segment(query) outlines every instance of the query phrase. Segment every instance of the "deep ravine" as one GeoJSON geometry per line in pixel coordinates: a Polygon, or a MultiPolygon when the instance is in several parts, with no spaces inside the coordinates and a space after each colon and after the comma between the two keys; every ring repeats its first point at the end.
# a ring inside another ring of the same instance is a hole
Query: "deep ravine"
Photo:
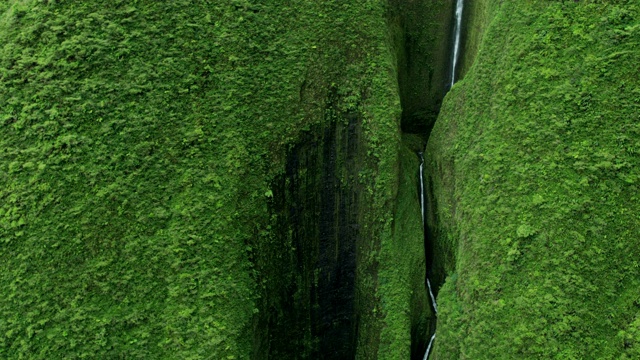
{"type": "MultiPolygon", "coordinates": [[[[454,16],[453,43],[451,59],[451,73],[450,80],[447,87],[449,89],[454,85],[457,79],[456,76],[456,70],[460,53],[462,22],[464,4],[464,0],[456,0],[455,14],[454,16]]],[[[420,186],[420,198],[423,230],[424,228],[426,232],[425,213],[425,199],[423,174],[424,166],[424,159],[423,152],[419,152],[420,162],[419,172],[420,186]]],[[[437,318],[438,312],[436,298],[433,291],[429,277],[429,269],[427,269],[426,282],[435,317],[437,318]]],[[[431,337],[424,355],[423,360],[428,360],[434,342],[436,337],[435,329],[431,337]]]]}
{"type": "MultiPolygon", "coordinates": [[[[424,212],[425,206],[424,180],[423,176],[424,162],[424,157],[422,152],[419,152],[418,154],[420,158],[419,176],[420,184],[420,198],[422,218],[422,222],[423,228],[426,226],[425,221],[425,216],[424,212]]],[[[427,274],[426,280],[431,302],[435,316],[438,313],[436,300],[432,290],[430,281],[427,274]]],[[[431,337],[424,355],[423,360],[426,360],[428,357],[436,335],[434,331],[431,337]]]]}

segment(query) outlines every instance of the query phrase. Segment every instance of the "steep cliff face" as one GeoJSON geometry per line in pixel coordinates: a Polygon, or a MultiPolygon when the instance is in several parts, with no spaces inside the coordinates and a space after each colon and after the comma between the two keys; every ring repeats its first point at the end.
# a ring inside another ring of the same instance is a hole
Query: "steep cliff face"
{"type": "MultiPolygon", "coordinates": [[[[445,61],[450,2],[397,2],[381,8],[378,26],[384,25],[387,38],[379,38],[381,49],[387,52],[381,61],[387,61],[393,73],[375,73],[374,84],[384,79],[389,91],[386,98],[371,98],[370,92],[350,85],[350,77],[327,87],[319,124],[306,129],[286,154],[286,172],[274,179],[271,206],[273,237],[256,255],[260,276],[265,283],[260,308],[268,309],[257,316],[255,357],[266,358],[404,359],[423,357],[430,330],[430,312],[424,287],[425,263],[424,236],[420,213],[417,152],[423,149],[424,131],[433,124],[445,86],[446,75],[439,63],[445,61]],[[370,119],[371,111],[391,104],[395,123],[386,128],[384,119],[370,119]],[[414,133],[400,138],[401,130],[414,133]],[[285,247],[275,245],[284,241],[285,247]]],[[[305,102],[315,100],[302,97],[305,102]]]]}
{"type": "Polygon", "coordinates": [[[431,202],[430,227],[438,239],[434,272],[445,282],[439,293],[438,335],[434,359],[556,358],[637,358],[639,349],[640,279],[638,234],[640,230],[638,188],[640,159],[638,152],[640,133],[638,111],[640,88],[637,61],[640,56],[640,7],[634,0],[601,3],[532,1],[526,2],[485,1],[476,5],[481,12],[469,14],[476,22],[467,27],[484,33],[468,35],[477,44],[478,53],[467,53],[467,74],[446,97],[428,145],[431,202]]]}
{"type": "Polygon", "coordinates": [[[606,2],[478,0],[466,4],[461,80],[445,98],[453,0],[262,1],[64,1],[10,0],[0,4],[0,259],[0,358],[10,358],[353,359],[421,359],[434,324],[425,289],[425,266],[438,288],[438,334],[433,358],[636,358],[640,357],[639,230],[640,135],[638,66],[640,35],[640,5],[628,0],[606,2]],[[428,238],[426,255],[420,208],[417,154],[434,124],[427,148],[428,238]]]}
{"type": "Polygon", "coordinates": [[[274,216],[275,240],[287,245],[265,250],[265,254],[259,254],[263,278],[270,285],[265,290],[265,311],[257,331],[264,339],[264,345],[255,351],[258,358],[326,358],[343,359],[354,358],[356,352],[358,309],[356,305],[357,283],[356,268],[359,249],[366,255],[370,252],[360,249],[363,243],[361,232],[367,233],[363,208],[365,184],[358,175],[366,169],[361,117],[355,112],[337,113],[337,104],[329,102],[326,114],[327,126],[323,128],[315,127],[306,132],[299,143],[292,147],[287,157],[286,171],[274,181],[271,211],[274,216]]]}
{"type": "Polygon", "coordinates": [[[435,122],[442,100],[447,89],[447,85],[450,74],[451,34],[453,5],[456,1],[446,0],[417,1],[413,0],[390,0],[389,23],[397,61],[397,74],[403,115],[401,124],[403,132],[427,135],[435,122]]]}
{"type": "Polygon", "coordinates": [[[401,142],[401,91],[398,82],[398,46],[392,36],[406,37],[398,25],[389,30],[395,8],[384,1],[272,1],[160,2],[66,1],[5,1],[0,7],[0,169],[0,261],[6,270],[0,276],[0,358],[114,357],[155,358],[402,358],[419,356],[426,334],[428,312],[424,292],[424,258],[417,186],[416,140],[401,142]]]}

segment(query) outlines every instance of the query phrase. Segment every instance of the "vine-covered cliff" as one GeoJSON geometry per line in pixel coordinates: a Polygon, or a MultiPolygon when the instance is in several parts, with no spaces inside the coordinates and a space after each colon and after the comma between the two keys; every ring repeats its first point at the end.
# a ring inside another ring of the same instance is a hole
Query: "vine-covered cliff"
{"type": "Polygon", "coordinates": [[[431,333],[438,332],[431,359],[636,358],[640,357],[639,236],[640,68],[640,5],[635,1],[466,1],[464,6],[460,80],[444,98],[448,86],[453,0],[255,1],[6,0],[0,4],[0,282],[0,359],[100,358],[253,359],[422,359],[431,333]],[[419,156],[429,138],[425,156],[428,235],[425,240],[420,204],[419,156]],[[427,272],[438,297],[437,325],[424,285],[427,272]]]}
{"type": "Polygon", "coordinates": [[[192,359],[403,357],[423,351],[428,312],[423,291],[424,258],[417,190],[417,160],[402,143],[400,129],[401,111],[393,36],[404,37],[402,29],[388,25],[399,15],[387,1],[168,1],[11,1],[0,4],[0,264],[0,358],[169,358],[192,359]],[[398,213],[417,222],[406,226],[396,220],[398,213]],[[409,187],[398,192],[400,179],[409,187]]]}
{"type": "Polygon", "coordinates": [[[428,145],[431,200],[430,226],[437,239],[435,271],[445,283],[439,293],[438,335],[434,359],[554,358],[563,359],[632,359],[640,356],[640,295],[639,237],[640,227],[638,190],[640,162],[640,83],[638,64],[640,57],[640,6],[634,1],[592,2],[557,1],[497,2],[478,2],[469,29],[484,29],[469,36],[477,53],[466,53],[475,59],[464,78],[448,93],[428,145]]]}

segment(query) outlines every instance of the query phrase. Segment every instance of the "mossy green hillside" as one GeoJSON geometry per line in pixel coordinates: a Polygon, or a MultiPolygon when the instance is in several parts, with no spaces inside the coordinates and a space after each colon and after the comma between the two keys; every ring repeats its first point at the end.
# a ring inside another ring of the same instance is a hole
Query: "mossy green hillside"
{"type": "Polygon", "coordinates": [[[360,351],[373,351],[381,326],[365,323],[376,318],[376,273],[368,271],[380,261],[374,250],[392,238],[393,206],[397,192],[400,104],[383,1],[313,2],[186,1],[4,1],[0,18],[0,185],[0,260],[5,270],[0,277],[0,356],[10,358],[134,357],[139,358],[249,358],[264,335],[252,325],[269,307],[263,307],[268,290],[261,274],[278,273],[260,258],[263,248],[287,250],[272,231],[277,221],[269,209],[275,178],[284,172],[288,148],[301,139],[300,134],[316,125],[326,126],[328,105],[334,113],[355,112],[361,120],[363,153],[361,180],[364,204],[362,258],[358,265],[358,302],[362,320],[360,351]]]}
{"type": "Polygon", "coordinates": [[[500,4],[501,3],[489,0],[480,0],[476,1],[465,1],[463,11],[463,26],[461,35],[462,39],[461,46],[461,55],[459,59],[460,64],[457,72],[458,76],[457,80],[462,79],[474,62],[477,55],[481,48],[482,39],[486,29],[500,4]]]}
{"type": "Polygon", "coordinates": [[[497,2],[486,4],[494,9],[485,28],[474,63],[464,77],[447,96],[428,145],[429,167],[434,203],[432,226],[449,259],[436,269],[448,277],[438,295],[439,314],[435,358],[510,359],[630,359],[639,357],[640,277],[638,234],[640,230],[638,187],[640,179],[640,136],[638,59],[640,55],[640,7],[636,1],[594,2],[497,2]]]}

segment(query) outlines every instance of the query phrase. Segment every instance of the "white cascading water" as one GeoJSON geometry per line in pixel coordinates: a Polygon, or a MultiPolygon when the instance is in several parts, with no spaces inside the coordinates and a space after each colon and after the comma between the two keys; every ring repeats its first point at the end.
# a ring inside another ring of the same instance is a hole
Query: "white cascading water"
{"type": "Polygon", "coordinates": [[[454,32],[454,43],[452,59],[452,66],[450,83],[450,87],[454,86],[455,80],[456,70],[459,54],[460,43],[462,23],[463,5],[463,0],[457,0],[456,3],[455,19],[454,32]]]}
{"type": "Polygon", "coordinates": [[[423,360],[427,360],[429,353],[436,336],[435,332],[432,336],[428,345],[428,347],[423,358],[423,360]]]}
{"type": "MultiPolygon", "coordinates": [[[[423,152],[418,152],[421,161],[419,169],[420,191],[420,199],[423,230],[425,227],[425,201],[424,184],[423,175],[424,161],[423,152]]],[[[427,276],[427,284],[430,297],[433,308],[436,315],[438,314],[437,306],[434,294],[433,294],[429,278],[427,276]]],[[[428,358],[433,342],[435,339],[435,332],[431,338],[423,359],[424,360],[428,358]]]]}
{"type": "Polygon", "coordinates": [[[427,278],[427,283],[430,296],[432,303],[433,308],[436,315],[438,314],[437,306],[434,294],[433,294],[429,278],[427,278]]]}
{"type": "MultiPolygon", "coordinates": [[[[424,160],[423,153],[419,151],[420,160],[421,160],[419,169],[420,189],[420,199],[422,220],[423,230],[425,226],[425,203],[424,183],[423,176],[424,160]]],[[[437,306],[434,294],[433,294],[429,278],[427,278],[427,284],[429,293],[434,310],[434,311],[437,316],[437,306]]]]}
{"type": "Polygon", "coordinates": [[[419,151],[419,155],[421,160],[419,171],[420,183],[420,193],[421,195],[420,200],[421,208],[422,222],[424,228],[425,222],[425,214],[424,195],[424,191],[423,170],[424,162],[423,153],[419,151]]]}

